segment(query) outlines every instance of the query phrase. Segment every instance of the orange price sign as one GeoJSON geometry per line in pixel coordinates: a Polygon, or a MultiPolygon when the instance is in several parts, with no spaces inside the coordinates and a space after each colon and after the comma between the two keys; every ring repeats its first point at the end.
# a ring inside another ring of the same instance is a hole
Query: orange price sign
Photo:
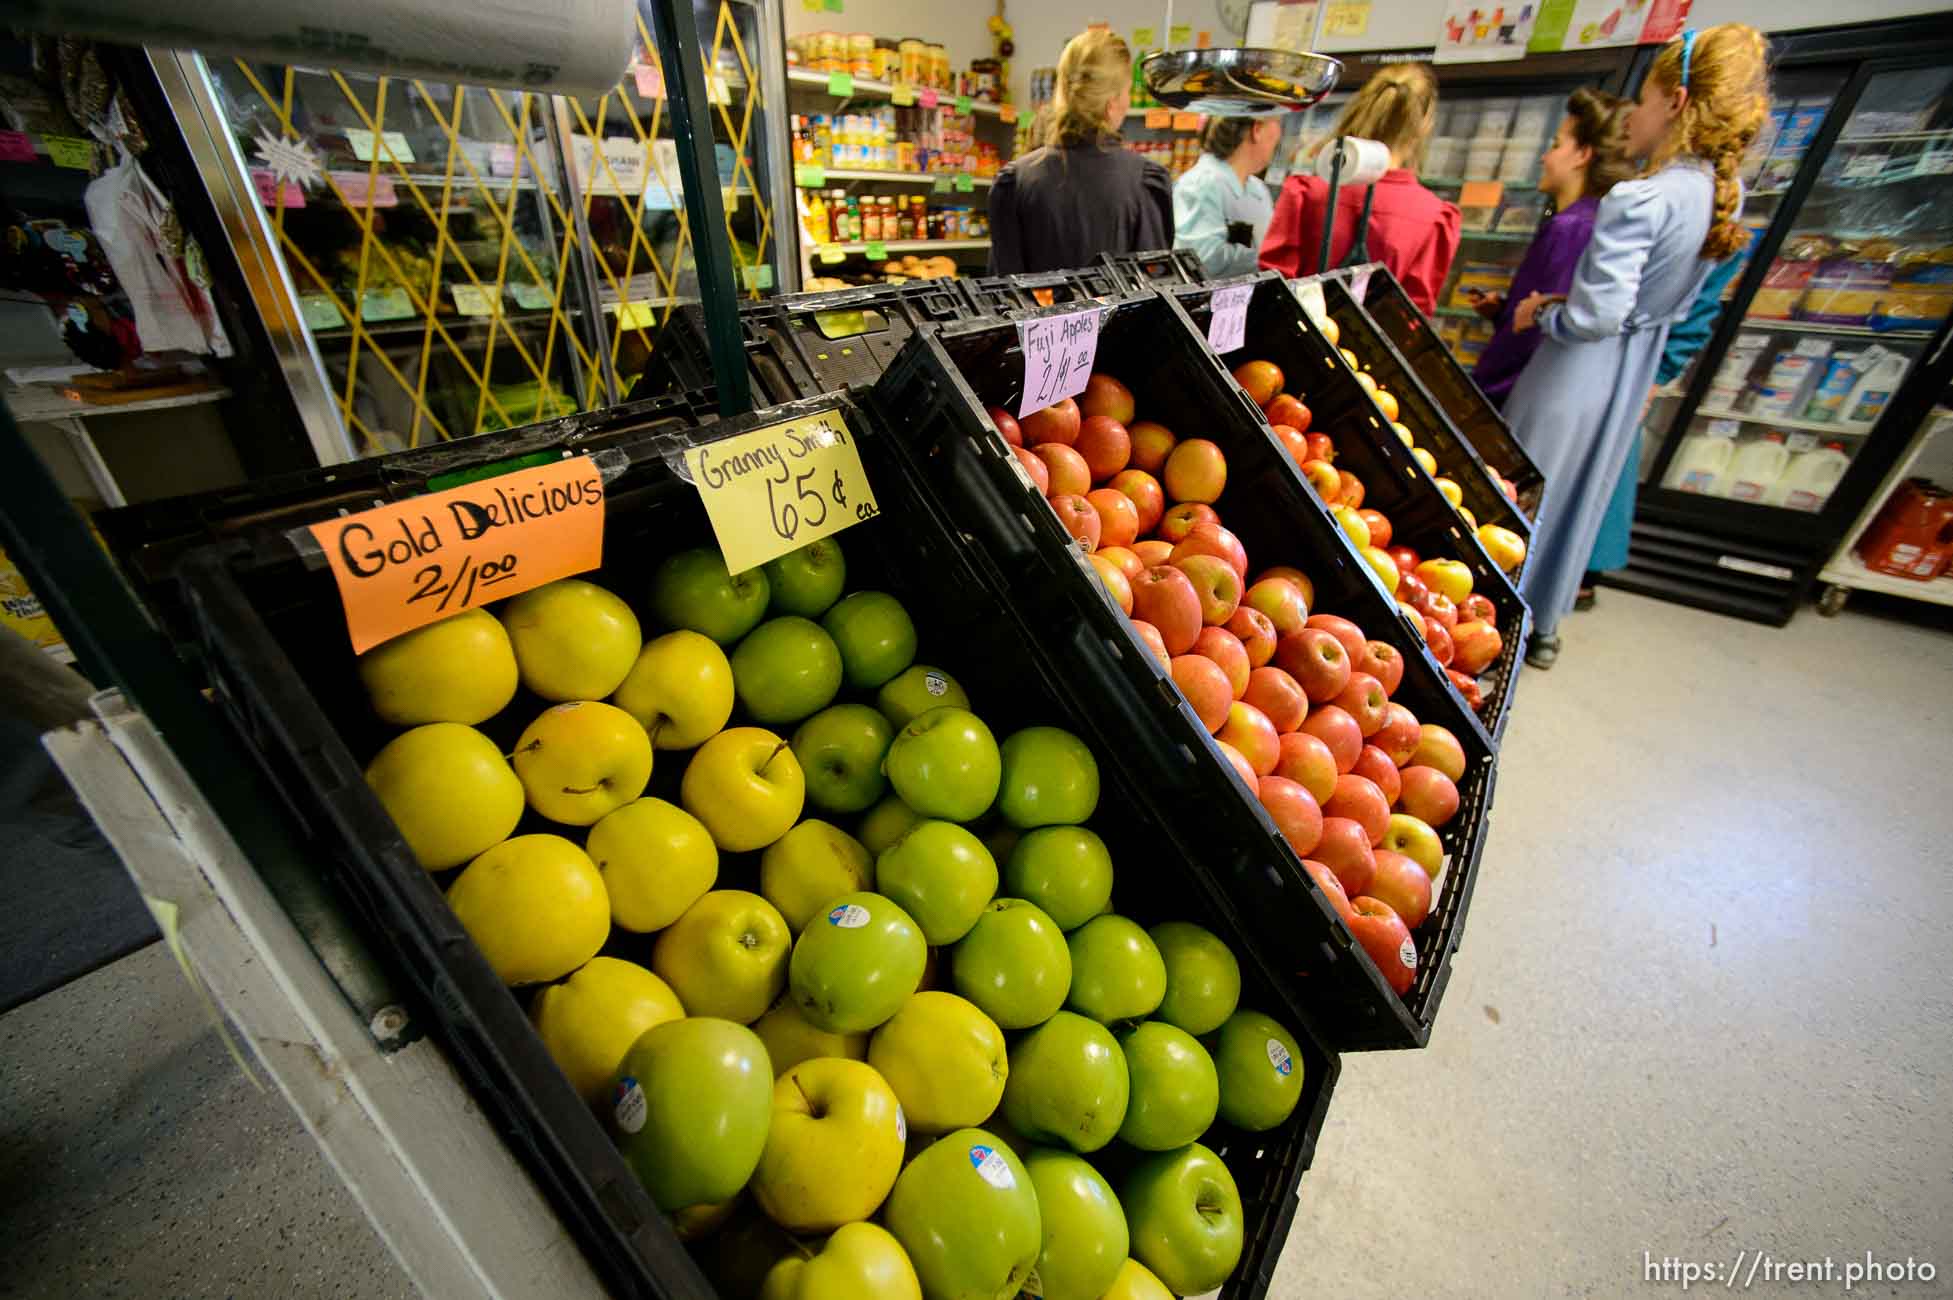
{"type": "Polygon", "coordinates": [[[1179,131],[1196,131],[1201,129],[1203,119],[1201,115],[1193,112],[1175,112],[1172,118],[1172,129],[1179,131]]]}
{"type": "Polygon", "coordinates": [[[1503,184],[1497,181],[1468,181],[1461,188],[1458,202],[1460,207],[1492,207],[1498,204],[1502,196],[1503,184]]]}
{"type": "Polygon", "coordinates": [[[1171,110],[1161,109],[1151,109],[1146,112],[1144,124],[1148,129],[1164,129],[1170,125],[1172,118],[1171,110]]]}
{"type": "Polygon", "coordinates": [[[339,590],[356,654],[422,625],[600,566],[606,494],[600,470],[587,455],[481,480],[308,526],[323,550],[339,590]]]}

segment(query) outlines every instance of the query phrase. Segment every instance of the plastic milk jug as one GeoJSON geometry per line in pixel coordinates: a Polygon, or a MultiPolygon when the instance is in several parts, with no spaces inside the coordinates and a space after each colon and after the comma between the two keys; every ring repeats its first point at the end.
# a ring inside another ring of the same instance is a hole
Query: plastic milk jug
{"type": "Polygon", "coordinates": [[[1734,453],[1734,421],[1717,421],[1712,424],[1707,432],[1691,434],[1683,440],[1671,464],[1664,486],[1683,492],[1706,494],[1711,492],[1712,486],[1727,468],[1734,453]]]}
{"type": "Polygon", "coordinates": [[[1775,485],[1766,492],[1764,499],[1766,504],[1813,512],[1820,511],[1851,463],[1841,444],[1833,442],[1818,448],[1798,453],[1775,485]]]}
{"type": "Polygon", "coordinates": [[[1868,430],[1875,424],[1904,378],[1908,367],[1908,359],[1902,354],[1887,352],[1860,377],[1842,406],[1842,421],[1845,426],[1868,430]]]}
{"type": "Polygon", "coordinates": [[[1764,438],[1748,441],[1737,448],[1727,468],[1712,489],[1716,494],[1743,501],[1761,502],[1768,491],[1782,478],[1789,461],[1789,454],[1782,434],[1772,430],[1764,438]]]}

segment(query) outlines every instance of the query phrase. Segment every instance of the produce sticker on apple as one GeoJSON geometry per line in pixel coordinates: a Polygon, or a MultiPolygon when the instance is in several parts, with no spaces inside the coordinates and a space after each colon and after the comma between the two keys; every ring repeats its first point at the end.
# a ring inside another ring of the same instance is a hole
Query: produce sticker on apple
{"type": "Polygon", "coordinates": [[[839,410],[826,410],[806,417],[787,420],[685,450],[683,467],[699,492],[730,574],[743,573],[880,513],[850,429],[839,410]]]}
{"type": "Polygon", "coordinates": [[[496,476],[319,523],[305,529],[323,551],[338,588],[356,654],[426,624],[601,566],[605,500],[603,474],[588,455],[496,476]]]}
{"type": "Polygon", "coordinates": [[[1000,1190],[1011,1190],[1015,1185],[1014,1177],[1005,1160],[993,1148],[980,1144],[969,1147],[969,1158],[978,1175],[986,1182],[1000,1190]]]}

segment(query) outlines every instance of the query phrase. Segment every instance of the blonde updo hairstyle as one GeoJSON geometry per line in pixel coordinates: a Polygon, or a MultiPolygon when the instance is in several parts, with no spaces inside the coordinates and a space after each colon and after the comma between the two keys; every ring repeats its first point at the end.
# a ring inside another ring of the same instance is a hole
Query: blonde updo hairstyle
{"type": "Polygon", "coordinates": [[[1438,87],[1433,73],[1426,65],[1405,63],[1386,65],[1369,78],[1344,107],[1336,123],[1333,135],[1373,139],[1389,147],[1405,166],[1417,168],[1434,122],[1438,87]]]}
{"type": "MultiPolygon", "coordinates": [[[[1713,165],[1715,180],[1714,219],[1701,251],[1703,259],[1721,260],[1743,248],[1749,236],[1738,219],[1742,193],[1736,171],[1769,113],[1768,46],[1761,32],[1746,24],[1721,24],[1697,33],[1690,55],[1686,87],[1688,99],[1662,145],[1648,161],[1647,172],[1652,173],[1678,154],[1694,155],[1713,165]]],[[[1682,39],[1669,42],[1658,54],[1647,76],[1663,91],[1671,94],[1682,88],[1682,39]]]]}
{"type": "Polygon", "coordinates": [[[1094,144],[1116,133],[1107,121],[1108,111],[1118,94],[1131,85],[1132,61],[1129,47],[1120,36],[1104,28],[1091,28],[1069,40],[1059,59],[1047,143],[1062,146],[1094,144]]]}

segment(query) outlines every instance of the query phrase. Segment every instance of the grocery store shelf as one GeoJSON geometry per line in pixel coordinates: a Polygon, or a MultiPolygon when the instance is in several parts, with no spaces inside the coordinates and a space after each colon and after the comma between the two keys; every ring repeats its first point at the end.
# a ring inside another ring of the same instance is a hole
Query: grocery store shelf
{"type": "MultiPolygon", "coordinates": [[[[953,180],[958,173],[910,172],[888,170],[823,168],[824,177],[829,180],[853,180],[929,184],[933,185],[937,180],[953,180]]],[[[988,187],[994,183],[994,178],[971,175],[972,184],[977,187],[988,187]]]]}
{"type": "Polygon", "coordinates": [[[1787,186],[1767,189],[1747,190],[1744,195],[1745,199],[1756,199],[1780,197],[1788,192],[1787,186]]]}
{"type": "Polygon", "coordinates": [[[1441,317],[1478,320],[1483,319],[1475,309],[1468,307],[1440,306],[1435,309],[1434,314],[1441,317]]]}
{"type": "Polygon", "coordinates": [[[1840,146],[1871,145],[1908,142],[1923,142],[1941,140],[1953,140],[1953,128],[1918,132],[1898,133],[1840,137],[1836,143],[1840,146]]]}
{"type": "MultiPolygon", "coordinates": [[[[881,245],[888,253],[922,252],[988,249],[992,242],[987,239],[957,239],[881,241],[881,245]]],[[[866,252],[869,242],[851,241],[847,242],[833,242],[808,246],[811,253],[836,252],[852,254],[866,252]]]]}
{"type": "Polygon", "coordinates": [[[1853,429],[1839,424],[1785,417],[1769,417],[1704,406],[1698,408],[1694,415],[1701,419],[1726,419],[1787,430],[1808,432],[1848,438],[1863,438],[1870,433],[1871,429],[1853,429]]]}
{"type": "MultiPolygon", "coordinates": [[[[441,327],[451,334],[459,331],[483,328],[495,323],[510,327],[525,326],[544,322],[552,318],[551,310],[505,310],[499,317],[450,314],[437,315],[436,319],[441,327]]],[[[375,338],[397,335],[419,334],[429,328],[426,317],[417,315],[391,320],[362,322],[362,334],[375,338]]],[[[354,331],[350,325],[313,330],[313,338],[321,343],[350,341],[354,331]]],[[[564,306],[564,315],[576,315],[579,309],[564,306]]]]}
{"type": "Polygon", "coordinates": [[[140,413],[182,408],[225,400],[233,394],[229,388],[217,385],[194,392],[165,397],[106,404],[92,403],[68,398],[54,385],[37,383],[25,385],[9,385],[5,392],[5,402],[14,419],[20,422],[38,422],[97,416],[140,413]]]}
{"type": "Polygon", "coordinates": [[[1529,243],[1535,238],[1535,232],[1487,231],[1477,231],[1466,229],[1460,231],[1461,239],[1482,242],[1529,243]]]}
{"type": "Polygon", "coordinates": [[[1846,550],[1835,557],[1820,571],[1819,581],[1856,590],[1872,591],[1942,605],[1953,605],[1953,577],[1925,580],[1901,578],[1871,570],[1853,552],[1846,550]]]}
{"type": "MultiPolygon", "coordinates": [[[[787,73],[788,85],[799,88],[815,89],[825,93],[829,84],[829,74],[801,68],[790,68],[787,73]]],[[[853,98],[890,98],[894,87],[891,83],[855,76],[852,80],[853,98]]],[[[1000,105],[972,98],[972,109],[975,114],[1000,117],[1000,105]]],[[[953,107],[957,96],[948,92],[938,91],[939,107],[953,107]]]]}
{"type": "Polygon", "coordinates": [[[1436,188],[1461,188],[1467,182],[1464,178],[1458,177],[1427,175],[1419,175],[1418,180],[1427,187],[1436,188]]]}
{"type": "Polygon", "coordinates": [[[1744,328],[1837,337],[1900,341],[1929,341],[1935,334],[1930,330],[1876,330],[1869,327],[1826,324],[1822,323],[1746,316],[1743,322],[1744,328]]]}

